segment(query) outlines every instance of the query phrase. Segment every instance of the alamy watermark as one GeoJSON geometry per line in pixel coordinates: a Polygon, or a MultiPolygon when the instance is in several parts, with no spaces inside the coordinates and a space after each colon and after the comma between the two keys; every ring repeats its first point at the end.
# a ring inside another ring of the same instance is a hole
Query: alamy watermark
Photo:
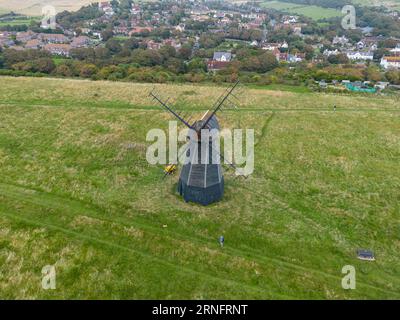
{"type": "Polygon", "coordinates": [[[47,265],[42,268],[42,279],[41,284],[43,289],[46,290],[55,290],[56,288],[56,270],[54,265],[47,265]]]}
{"type": "Polygon", "coordinates": [[[222,130],[212,129],[203,129],[199,132],[193,129],[185,129],[178,132],[177,121],[169,121],[168,140],[167,135],[162,129],[152,129],[147,133],[146,142],[155,142],[149,146],[146,153],[146,158],[149,163],[153,165],[158,164],[186,164],[190,162],[193,164],[220,164],[221,160],[226,164],[230,165],[235,164],[235,171],[236,175],[247,176],[253,173],[254,169],[254,129],[236,129],[232,130],[226,129],[222,130]],[[185,142],[185,144],[178,149],[178,142],[185,142]],[[223,139],[223,151],[221,151],[221,139],[223,139]]]}
{"type": "Polygon", "coordinates": [[[47,5],[42,8],[42,13],[43,17],[41,23],[41,28],[46,29],[51,29],[53,30],[57,28],[56,18],[57,14],[56,8],[54,6],[50,5],[47,5]]]}
{"type": "Polygon", "coordinates": [[[342,20],[341,23],[342,28],[346,30],[353,30],[357,28],[356,23],[356,10],[354,6],[352,5],[347,5],[342,8],[342,13],[345,15],[342,20]]]}
{"type": "Polygon", "coordinates": [[[342,269],[342,274],[346,274],[345,275],[342,279],[341,284],[343,289],[347,290],[351,289],[352,290],[356,289],[356,270],[354,266],[350,265],[345,265],[342,269]]]}

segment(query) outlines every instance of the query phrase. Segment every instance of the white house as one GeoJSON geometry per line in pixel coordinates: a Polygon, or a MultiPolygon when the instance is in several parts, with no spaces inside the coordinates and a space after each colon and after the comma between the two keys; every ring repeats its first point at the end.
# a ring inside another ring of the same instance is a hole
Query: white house
{"type": "Polygon", "coordinates": [[[369,51],[368,52],[358,51],[349,51],[345,53],[350,60],[363,61],[371,61],[374,59],[374,55],[373,52],[369,51]]]}
{"type": "Polygon", "coordinates": [[[326,49],[323,53],[324,56],[328,57],[332,55],[337,55],[341,53],[340,51],[336,49],[334,50],[330,50],[326,49]]]}
{"type": "Polygon", "coordinates": [[[391,49],[390,52],[391,52],[396,55],[400,54],[400,45],[399,43],[396,47],[396,48],[391,49]]]}
{"type": "Polygon", "coordinates": [[[349,39],[345,36],[340,37],[336,36],[335,37],[332,42],[333,46],[334,45],[346,46],[349,42],[349,39]]]}
{"type": "Polygon", "coordinates": [[[215,52],[213,58],[214,61],[227,62],[231,61],[232,57],[232,56],[230,52],[215,52]]]}
{"type": "Polygon", "coordinates": [[[395,68],[399,69],[400,67],[400,56],[386,56],[382,57],[380,65],[384,68],[387,69],[391,68],[395,68]]]}

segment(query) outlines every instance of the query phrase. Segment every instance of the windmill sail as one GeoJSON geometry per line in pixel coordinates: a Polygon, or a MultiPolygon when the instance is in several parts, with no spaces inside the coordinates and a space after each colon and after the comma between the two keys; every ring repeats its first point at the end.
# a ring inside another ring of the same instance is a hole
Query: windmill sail
{"type": "Polygon", "coordinates": [[[221,96],[217,101],[214,106],[215,107],[213,112],[209,115],[208,119],[206,120],[201,128],[202,129],[206,128],[209,123],[211,120],[227,101],[229,101],[229,95],[230,97],[233,93],[233,92],[238,85],[239,83],[239,81],[237,81],[234,85],[226,90],[226,93],[221,96]]]}
{"type": "Polygon", "coordinates": [[[168,105],[168,100],[165,102],[160,99],[154,92],[154,89],[150,94],[154,101],[155,100],[163,107],[169,112],[172,114],[181,122],[186,126],[191,129],[192,129],[192,126],[168,105]]]}

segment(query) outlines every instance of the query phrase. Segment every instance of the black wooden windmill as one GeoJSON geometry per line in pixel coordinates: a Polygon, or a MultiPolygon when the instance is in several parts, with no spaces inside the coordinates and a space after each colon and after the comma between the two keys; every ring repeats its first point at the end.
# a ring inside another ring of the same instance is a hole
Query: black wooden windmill
{"type": "MultiPolygon", "coordinates": [[[[222,168],[220,159],[225,160],[221,154],[213,146],[213,140],[216,136],[210,135],[213,138],[208,138],[208,148],[206,143],[202,144],[202,130],[220,130],[219,124],[216,115],[223,107],[235,106],[230,98],[238,84],[238,81],[223,93],[215,103],[211,110],[207,111],[202,118],[193,122],[192,124],[187,121],[168,104],[168,100],[164,102],[152,91],[149,95],[160,104],[165,109],[172,114],[182,123],[187,127],[195,132],[195,137],[187,137],[190,139],[187,147],[184,151],[186,154],[186,160],[182,168],[178,184],[178,191],[186,202],[192,202],[207,205],[219,201],[223,197],[224,191],[224,180],[222,168]],[[197,144],[197,148],[192,148],[193,144],[197,144]],[[208,161],[201,161],[208,158],[208,161]]],[[[177,167],[169,165],[166,171],[167,175],[169,169],[177,167]]],[[[231,167],[235,168],[234,164],[228,163],[231,167]]]]}

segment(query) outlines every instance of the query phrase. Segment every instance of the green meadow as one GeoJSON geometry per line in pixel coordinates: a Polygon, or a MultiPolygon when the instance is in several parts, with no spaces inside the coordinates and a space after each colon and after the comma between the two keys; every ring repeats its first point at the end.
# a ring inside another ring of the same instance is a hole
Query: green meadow
{"type": "Polygon", "coordinates": [[[0,77],[0,299],[11,299],[321,299],[400,299],[400,293],[400,110],[398,98],[373,95],[338,95],[264,87],[244,87],[240,91],[241,108],[222,112],[218,117],[223,128],[255,128],[255,172],[246,179],[236,177],[227,167],[225,171],[225,195],[223,201],[206,207],[184,202],[176,192],[177,175],[163,179],[162,166],[150,165],[146,160],[146,133],[153,128],[167,129],[172,116],[162,110],[147,97],[153,86],[162,97],[174,97],[176,107],[196,117],[208,109],[225,88],[214,85],[141,84],[57,79],[0,77]],[[56,290],[42,290],[42,267],[53,264],[56,270],[56,290]],[[356,290],[342,289],[342,267],[350,264],[356,268],[356,290]],[[372,249],[377,257],[375,262],[360,261],[355,257],[358,248],[372,249]],[[222,249],[217,242],[219,235],[225,235],[225,245],[222,249]]]}
{"type": "Polygon", "coordinates": [[[8,20],[9,19],[4,20],[0,20],[0,27],[10,25],[10,26],[23,25],[30,25],[30,24],[38,21],[38,19],[36,18],[14,18],[16,19],[12,19],[8,20]]]}
{"type": "Polygon", "coordinates": [[[286,12],[290,14],[295,14],[302,15],[306,16],[315,20],[319,20],[321,19],[337,17],[342,15],[341,11],[334,9],[329,8],[325,8],[313,5],[305,5],[297,4],[286,2],[282,2],[273,0],[273,1],[267,0],[262,2],[262,6],[266,8],[273,9],[286,12]]]}

